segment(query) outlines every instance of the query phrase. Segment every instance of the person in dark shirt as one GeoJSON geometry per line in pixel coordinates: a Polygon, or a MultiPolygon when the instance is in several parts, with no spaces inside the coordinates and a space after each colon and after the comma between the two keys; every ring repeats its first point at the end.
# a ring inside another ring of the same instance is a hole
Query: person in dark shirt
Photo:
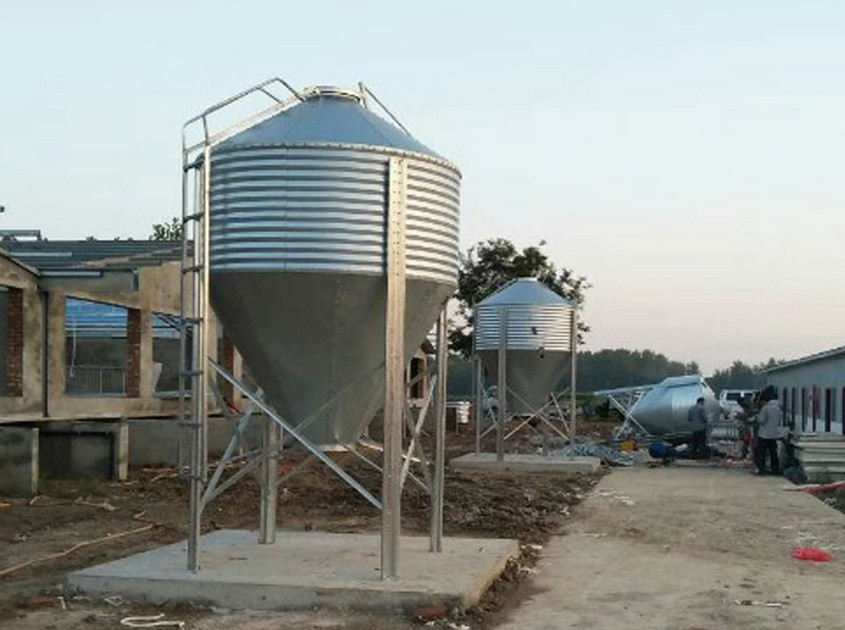
{"type": "Polygon", "coordinates": [[[694,405],[691,406],[688,411],[688,422],[692,430],[691,449],[691,453],[692,457],[697,459],[706,457],[707,453],[706,435],[707,419],[703,397],[699,397],[694,405]]]}

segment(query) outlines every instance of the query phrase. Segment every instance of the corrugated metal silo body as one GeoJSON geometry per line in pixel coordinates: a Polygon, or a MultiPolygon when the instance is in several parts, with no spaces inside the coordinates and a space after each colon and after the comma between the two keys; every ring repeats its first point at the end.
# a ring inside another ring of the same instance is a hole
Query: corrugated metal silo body
{"type": "Polygon", "coordinates": [[[714,393],[701,376],[688,376],[670,377],[644,393],[631,409],[631,413],[644,429],[656,435],[689,434],[693,430],[688,421],[688,411],[700,396],[705,398],[705,411],[709,422],[719,421],[721,414],[721,407],[714,393]]]}
{"type": "Polygon", "coordinates": [[[475,316],[475,350],[491,380],[495,382],[498,378],[498,357],[502,311],[507,311],[506,358],[506,375],[508,386],[507,408],[510,414],[526,414],[535,412],[547,403],[554,387],[566,373],[571,349],[572,304],[533,278],[521,278],[507,285],[477,305],[475,316]]]}
{"type": "Polygon", "coordinates": [[[386,286],[386,234],[391,158],[406,159],[406,307],[405,340],[408,361],[425,336],[457,282],[460,174],[455,167],[405,133],[363,107],[356,93],[322,88],[295,105],[220,144],[213,150],[211,176],[211,285],[213,306],[268,398],[282,416],[297,424],[316,414],[304,433],[319,444],[352,444],[383,402],[386,286]]]}

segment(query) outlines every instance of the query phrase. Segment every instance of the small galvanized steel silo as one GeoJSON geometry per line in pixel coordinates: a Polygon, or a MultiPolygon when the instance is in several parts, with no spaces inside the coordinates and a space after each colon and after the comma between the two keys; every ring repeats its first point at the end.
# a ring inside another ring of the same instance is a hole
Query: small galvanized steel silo
{"type": "Polygon", "coordinates": [[[545,406],[555,386],[566,373],[571,352],[573,312],[573,304],[533,278],[520,278],[508,284],[478,304],[475,309],[474,350],[493,383],[498,379],[498,362],[500,343],[504,342],[506,354],[507,398],[507,414],[532,414],[545,406]],[[507,323],[502,337],[503,315],[507,323]]]}
{"type": "Polygon", "coordinates": [[[384,379],[387,225],[391,159],[404,158],[406,282],[405,346],[408,359],[423,340],[457,282],[460,174],[455,166],[402,130],[366,108],[360,91],[320,87],[301,92],[302,100],[213,147],[211,165],[211,297],[213,306],[268,399],[281,415],[296,425],[313,415],[304,434],[319,444],[353,443],[384,401],[384,379]]]}

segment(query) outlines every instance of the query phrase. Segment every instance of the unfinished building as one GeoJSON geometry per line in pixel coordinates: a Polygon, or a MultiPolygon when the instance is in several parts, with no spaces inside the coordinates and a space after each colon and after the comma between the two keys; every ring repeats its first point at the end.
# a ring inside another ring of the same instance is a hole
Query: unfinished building
{"type": "MultiPolygon", "coordinates": [[[[168,461],[177,457],[177,436],[179,349],[178,327],[181,243],[148,241],[48,241],[36,236],[30,239],[6,239],[0,250],[0,433],[0,491],[35,492],[39,472],[48,476],[70,474],[124,477],[130,461],[129,432],[137,460],[168,461]],[[157,440],[156,453],[143,451],[154,435],[173,439],[157,440]]],[[[237,354],[212,317],[208,354],[220,358],[233,372],[241,372],[237,354]]],[[[239,402],[232,391],[231,405],[239,402]]]]}
{"type": "MultiPolygon", "coordinates": [[[[179,423],[179,337],[181,242],[151,241],[45,240],[35,231],[27,238],[8,238],[0,242],[0,493],[34,493],[40,476],[88,476],[124,478],[130,465],[183,463],[186,456],[179,423]]],[[[209,356],[240,378],[246,369],[237,350],[212,311],[208,348],[209,356]]],[[[428,365],[433,348],[427,339],[416,353],[409,366],[412,410],[421,407],[431,386],[428,365]]],[[[209,450],[222,450],[234,423],[219,409],[212,409],[209,427],[209,450]]],[[[243,405],[242,394],[225,381],[219,384],[226,406],[238,411],[243,405]]]]}

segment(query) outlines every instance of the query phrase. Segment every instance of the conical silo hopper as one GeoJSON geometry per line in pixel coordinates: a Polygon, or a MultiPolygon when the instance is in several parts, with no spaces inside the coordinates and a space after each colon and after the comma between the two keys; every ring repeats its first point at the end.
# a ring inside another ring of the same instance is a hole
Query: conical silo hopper
{"type": "Polygon", "coordinates": [[[667,378],[645,392],[630,409],[630,413],[645,430],[655,435],[665,436],[690,434],[696,427],[691,426],[688,420],[689,408],[694,405],[699,397],[704,398],[706,415],[710,423],[718,421],[722,415],[722,411],[714,392],[700,375],[687,375],[667,378]]]}
{"type": "Polygon", "coordinates": [[[498,363],[501,334],[502,312],[506,313],[507,321],[504,349],[506,353],[507,405],[508,414],[532,414],[546,405],[555,386],[566,373],[571,350],[573,304],[534,278],[520,278],[508,284],[478,304],[475,309],[474,340],[475,352],[493,383],[498,379],[498,363]]]}
{"type": "Polygon", "coordinates": [[[367,109],[359,91],[331,88],[312,88],[301,93],[301,100],[213,147],[211,155],[211,300],[215,310],[269,401],[283,417],[297,426],[309,420],[303,434],[320,445],[352,444],[384,401],[384,377],[386,281],[386,241],[391,159],[406,159],[406,301],[405,344],[408,360],[425,337],[457,282],[460,173],[456,167],[399,128],[367,109]]]}

